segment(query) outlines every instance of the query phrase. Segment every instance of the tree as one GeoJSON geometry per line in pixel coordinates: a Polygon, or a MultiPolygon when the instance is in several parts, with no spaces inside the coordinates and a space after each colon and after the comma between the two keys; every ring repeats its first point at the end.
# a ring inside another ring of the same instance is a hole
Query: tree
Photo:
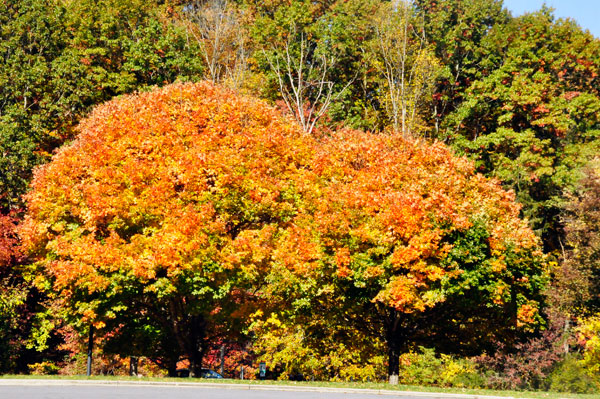
{"type": "MultiPolygon", "coordinates": [[[[295,229],[289,231],[284,248],[267,278],[264,295],[279,306],[264,314],[263,319],[276,318],[294,336],[305,336],[304,345],[317,345],[319,338],[335,336],[338,348],[355,348],[369,341],[359,337],[371,337],[368,353],[384,341],[387,348],[389,376],[398,376],[399,354],[425,339],[430,334],[446,330],[445,340],[438,341],[441,347],[471,328],[471,340],[463,345],[473,352],[500,338],[513,339],[521,333],[535,329],[542,321],[539,311],[543,306],[542,292],[546,279],[539,242],[524,220],[519,219],[519,209],[512,194],[501,189],[498,183],[475,173],[473,165],[465,159],[456,157],[443,145],[410,141],[398,136],[376,135],[346,131],[326,140],[318,153],[314,169],[325,186],[311,207],[313,212],[295,220],[295,229]],[[304,333],[293,333],[290,324],[304,333]],[[454,318],[440,317],[445,313],[452,313],[454,318]]],[[[326,368],[331,358],[324,348],[313,352],[322,355],[315,362],[326,368]]],[[[339,376],[343,368],[338,361],[329,377],[339,376]]],[[[265,353],[273,358],[283,348],[279,347],[265,353]]],[[[265,346],[259,335],[259,345],[265,346]]]]}
{"type": "Polygon", "coordinates": [[[490,32],[498,29],[509,22],[511,16],[503,7],[502,0],[441,0],[433,2],[428,0],[414,0],[415,7],[419,18],[422,22],[424,31],[423,35],[432,47],[441,69],[437,79],[432,103],[431,118],[426,114],[427,120],[432,120],[435,127],[435,137],[443,138],[444,119],[458,107],[465,99],[465,94],[471,83],[486,73],[484,68],[485,60],[490,57],[499,57],[496,53],[492,52],[484,45],[485,39],[490,32]]]}
{"type": "Polygon", "coordinates": [[[571,317],[578,316],[592,316],[600,310],[600,217],[598,200],[600,193],[600,164],[596,157],[584,170],[584,175],[575,191],[567,196],[569,200],[564,209],[562,217],[565,227],[565,249],[563,256],[562,263],[556,272],[555,285],[552,291],[556,306],[563,312],[571,317]]]}
{"type": "MultiPolygon", "coordinates": [[[[272,87],[267,93],[260,93],[275,100],[282,99],[284,105],[306,132],[313,133],[318,125],[327,117],[331,106],[338,99],[343,97],[345,91],[356,78],[356,72],[353,77],[346,74],[348,66],[341,63],[339,59],[347,57],[343,52],[343,44],[337,41],[340,36],[336,19],[335,2],[312,3],[308,1],[300,1],[286,4],[255,7],[256,18],[252,30],[252,35],[257,47],[254,58],[257,62],[257,72],[266,74],[272,87]]],[[[261,89],[265,83],[261,81],[261,89]]],[[[348,10],[342,10],[342,15],[348,10]]]]}
{"type": "Polygon", "coordinates": [[[465,93],[466,100],[445,121],[447,137],[459,151],[475,160],[480,171],[503,181],[505,186],[514,190],[526,216],[543,239],[547,251],[560,250],[564,240],[559,214],[564,200],[563,193],[572,191],[581,175],[581,168],[596,154],[598,143],[600,99],[598,88],[600,60],[600,42],[570,20],[554,20],[551,10],[544,8],[538,12],[522,16],[491,31],[486,37],[483,44],[490,56],[481,63],[482,76],[472,83],[465,93]]]}
{"type": "Polygon", "coordinates": [[[376,73],[366,61],[366,55],[368,48],[368,44],[373,35],[372,16],[377,13],[380,6],[380,0],[349,0],[334,2],[328,11],[318,22],[316,30],[319,34],[318,42],[325,47],[324,52],[334,54],[336,61],[336,66],[330,71],[329,78],[335,85],[337,91],[346,87],[329,107],[324,125],[333,128],[339,128],[340,125],[367,130],[376,130],[381,129],[386,121],[382,114],[380,99],[377,94],[380,80],[376,73]]]}
{"type": "Polygon", "coordinates": [[[307,133],[312,134],[315,130],[317,124],[326,114],[332,104],[352,82],[348,82],[341,92],[334,93],[335,82],[328,80],[328,76],[336,66],[336,59],[328,54],[315,54],[316,49],[311,49],[311,43],[306,39],[304,31],[298,35],[294,26],[283,47],[274,51],[272,56],[268,56],[270,65],[277,78],[280,94],[288,110],[307,133]]]}
{"type": "Polygon", "coordinates": [[[419,27],[417,17],[414,12],[412,1],[401,0],[382,4],[373,19],[374,38],[371,47],[373,65],[383,77],[383,102],[395,131],[400,131],[405,137],[409,137],[416,133],[420,115],[424,104],[428,102],[432,93],[438,71],[438,62],[428,48],[423,27],[419,27]]]}
{"type": "Polygon", "coordinates": [[[80,124],[78,140],[60,150],[51,163],[38,170],[27,198],[29,212],[21,229],[24,245],[39,267],[38,282],[64,310],[62,316],[85,335],[91,326],[123,354],[152,356],[173,375],[178,359],[188,358],[193,375],[199,376],[203,357],[213,339],[235,333],[256,302],[253,288],[267,272],[275,242],[295,216],[305,189],[304,176],[311,158],[312,142],[296,125],[279,117],[275,110],[256,100],[234,96],[233,92],[203,84],[176,84],[153,92],[121,97],[98,108],[80,124]],[[126,337],[142,341],[132,343],[126,337]]]}
{"type": "Polygon", "coordinates": [[[189,32],[199,44],[206,67],[205,77],[215,83],[228,79],[236,89],[241,85],[247,65],[248,51],[247,47],[248,35],[244,28],[243,14],[234,4],[224,0],[211,0],[207,1],[195,1],[184,6],[184,21],[189,32]]]}

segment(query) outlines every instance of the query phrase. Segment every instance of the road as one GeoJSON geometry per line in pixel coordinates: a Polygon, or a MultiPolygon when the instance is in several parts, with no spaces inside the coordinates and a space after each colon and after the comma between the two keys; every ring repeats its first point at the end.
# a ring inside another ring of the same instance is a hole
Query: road
{"type": "Polygon", "coordinates": [[[121,398],[134,399],[239,399],[351,399],[431,399],[435,398],[452,399],[473,399],[482,398],[491,399],[495,397],[490,397],[456,394],[409,392],[369,390],[304,387],[294,387],[259,385],[223,384],[176,384],[124,382],[45,380],[6,380],[0,379],[0,399],[27,399],[31,398],[42,399],[117,399],[121,398]]]}
{"type": "MultiPolygon", "coordinates": [[[[59,399],[97,399],[104,398],[151,399],[164,399],[168,398],[187,399],[207,398],[212,399],[238,399],[242,397],[246,399],[274,399],[278,398],[295,399],[343,399],[347,398],[364,399],[382,399],[381,395],[365,395],[345,393],[315,392],[278,391],[222,389],[193,387],[176,387],[120,386],[1,386],[0,391],[0,398],[5,399],[24,399],[28,398],[59,399]]],[[[403,396],[402,399],[415,398],[419,397],[403,396]]]]}

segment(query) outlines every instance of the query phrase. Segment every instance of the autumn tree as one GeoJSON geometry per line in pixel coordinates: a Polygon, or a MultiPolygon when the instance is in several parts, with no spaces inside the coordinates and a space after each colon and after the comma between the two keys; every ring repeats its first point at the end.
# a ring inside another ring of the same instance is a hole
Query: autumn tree
{"type": "Polygon", "coordinates": [[[562,219],[565,225],[566,238],[561,267],[556,272],[555,286],[552,292],[556,306],[566,314],[572,317],[577,316],[589,316],[598,313],[600,304],[600,269],[598,265],[600,258],[600,218],[598,202],[600,191],[600,165],[596,157],[584,170],[584,176],[573,193],[569,195],[569,200],[562,214],[562,219]]]}
{"type": "Polygon", "coordinates": [[[329,379],[350,376],[359,363],[369,362],[375,370],[380,363],[375,355],[381,342],[387,347],[388,373],[393,379],[398,375],[399,355],[431,334],[446,329],[447,335],[439,342],[441,347],[469,329],[477,337],[464,345],[481,350],[484,343],[534,329],[542,322],[540,312],[544,302],[540,294],[546,280],[538,239],[519,216],[519,209],[512,194],[501,189],[498,183],[475,173],[472,163],[455,156],[443,145],[409,141],[397,136],[374,135],[357,132],[340,132],[322,144],[313,167],[325,186],[314,200],[311,213],[296,219],[295,228],[287,233],[285,246],[267,278],[264,294],[280,305],[254,323],[266,335],[258,337],[258,345],[268,359],[283,359],[282,351],[299,339],[312,350],[313,367],[329,368],[329,379]],[[319,339],[337,343],[332,347],[319,347],[319,339]],[[444,319],[436,316],[454,311],[454,318],[444,319]],[[281,344],[270,346],[267,340],[278,339],[281,344]],[[289,333],[278,336],[277,327],[289,333]],[[352,355],[340,361],[345,351],[352,355]]]}
{"type": "Polygon", "coordinates": [[[274,244],[296,214],[306,186],[302,176],[307,173],[313,145],[300,129],[257,100],[235,96],[232,92],[203,83],[174,85],[148,93],[121,97],[98,108],[78,126],[79,136],[72,144],[61,149],[50,164],[38,170],[27,198],[28,214],[21,231],[27,251],[37,262],[38,282],[64,311],[63,317],[85,335],[92,325],[105,341],[122,342],[121,353],[151,356],[173,376],[178,359],[188,358],[194,375],[199,375],[203,357],[212,340],[242,329],[235,324],[243,320],[256,301],[253,289],[268,271],[274,244]]]}

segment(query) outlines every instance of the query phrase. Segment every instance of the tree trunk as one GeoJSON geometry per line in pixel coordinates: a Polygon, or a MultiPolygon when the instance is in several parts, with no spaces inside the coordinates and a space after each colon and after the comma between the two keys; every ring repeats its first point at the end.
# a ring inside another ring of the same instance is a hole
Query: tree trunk
{"type": "Polygon", "coordinates": [[[388,342],[388,371],[389,383],[394,385],[398,385],[399,371],[399,358],[400,354],[399,347],[394,341],[390,341],[392,342],[388,342]]]}
{"type": "Polygon", "coordinates": [[[91,376],[92,370],[92,362],[93,342],[94,329],[93,324],[90,328],[89,333],[88,345],[87,356],[87,376],[91,376]]]}
{"type": "Polygon", "coordinates": [[[399,357],[405,338],[400,323],[400,313],[394,309],[390,310],[386,328],[386,339],[388,351],[388,371],[389,383],[394,385],[398,384],[399,372],[399,357]]]}
{"type": "Polygon", "coordinates": [[[182,353],[186,356],[189,361],[189,377],[201,377],[202,361],[205,353],[206,321],[202,315],[198,315],[190,314],[187,308],[185,298],[174,299],[169,302],[169,310],[172,316],[172,327],[173,335],[182,353]]]}
{"type": "Polygon", "coordinates": [[[188,341],[189,345],[187,349],[188,355],[190,362],[190,375],[197,378],[201,377],[202,363],[205,351],[204,339],[206,334],[205,327],[206,327],[204,319],[201,315],[190,316],[190,325],[188,341]]]}
{"type": "Polygon", "coordinates": [[[197,350],[190,354],[190,377],[193,377],[200,378],[202,373],[201,374],[202,367],[203,351],[199,350],[197,350]]]}
{"type": "Polygon", "coordinates": [[[132,376],[137,376],[138,372],[138,357],[136,356],[130,356],[129,373],[132,376]]]}
{"type": "Polygon", "coordinates": [[[167,365],[167,370],[169,378],[170,377],[177,377],[177,360],[171,359],[170,358],[167,365]]]}

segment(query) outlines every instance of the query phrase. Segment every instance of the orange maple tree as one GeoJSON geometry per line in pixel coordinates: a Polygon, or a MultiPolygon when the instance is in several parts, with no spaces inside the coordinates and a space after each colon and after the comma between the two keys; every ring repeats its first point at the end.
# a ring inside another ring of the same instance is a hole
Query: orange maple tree
{"type": "Polygon", "coordinates": [[[29,211],[21,230],[25,247],[38,262],[45,279],[40,278],[39,286],[46,284],[66,311],[65,317],[84,333],[92,325],[121,351],[154,356],[173,375],[178,360],[187,358],[195,375],[199,375],[203,357],[214,337],[227,331],[236,331],[235,323],[243,318],[253,302],[251,289],[267,271],[274,239],[295,214],[304,189],[303,182],[314,148],[311,139],[297,127],[261,101],[235,95],[230,91],[202,83],[173,85],[151,92],[121,97],[96,108],[80,125],[78,138],[55,155],[51,163],[37,170],[27,201],[29,211]]]}
{"type": "MultiPolygon", "coordinates": [[[[435,327],[447,331],[447,336],[457,333],[455,329],[483,326],[490,338],[499,338],[501,330],[522,331],[530,329],[540,322],[541,290],[546,280],[539,241],[519,215],[520,206],[514,201],[514,195],[502,189],[497,181],[490,180],[476,173],[472,163],[455,155],[443,144],[407,140],[395,135],[377,135],[353,131],[343,131],[321,142],[312,167],[321,184],[319,194],[311,199],[310,211],[297,217],[294,229],[290,229],[276,260],[281,267],[272,267],[268,295],[277,298],[284,305],[266,314],[284,328],[289,328],[280,315],[289,323],[303,326],[304,345],[310,345],[310,337],[332,337],[330,329],[337,329],[340,352],[365,340],[370,333],[374,341],[382,337],[388,348],[388,374],[398,375],[398,355],[411,347],[418,335],[434,335],[440,342],[449,340],[437,333],[435,327]]],[[[345,366],[332,366],[328,377],[339,377],[353,368],[351,359],[345,366]]],[[[321,362],[324,368],[339,363],[328,346],[320,353],[330,360],[321,362]]],[[[259,340],[258,346],[267,352],[280,350],[259,340]]],[[[257,331],[265,332],[264,323],[256,322],[257,331]]],[[[269,340],[277,334],[268,331],[269,340]]],[[[267,353],[267,359],[278,357],[267,353]]]]}

